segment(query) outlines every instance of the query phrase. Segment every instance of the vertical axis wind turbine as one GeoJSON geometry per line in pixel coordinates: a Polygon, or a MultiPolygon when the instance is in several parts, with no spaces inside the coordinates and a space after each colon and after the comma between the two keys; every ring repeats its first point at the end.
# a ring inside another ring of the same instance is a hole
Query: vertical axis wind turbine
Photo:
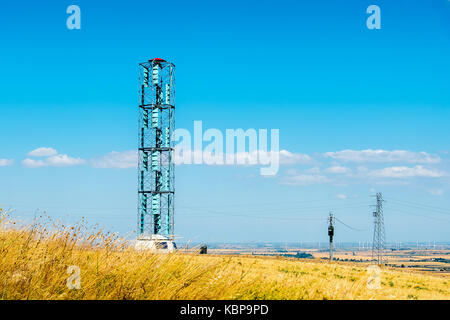
{"type": "Polygon", "coordinates": [[[155,58],[139,64],[140,99],[139,114],[138,183],[138,240],[148,240],[152,241],[151,247],[170,250],[174,245],[174,174],[172,134],[175,124],[175,65],[160,58],[155,58]]]}

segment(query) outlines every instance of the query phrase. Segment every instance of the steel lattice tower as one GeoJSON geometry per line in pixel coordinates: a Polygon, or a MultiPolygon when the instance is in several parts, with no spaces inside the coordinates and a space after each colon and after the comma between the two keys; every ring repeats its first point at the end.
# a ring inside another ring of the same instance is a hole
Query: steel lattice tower
{"type": "Polygon", "coordinates": [[[175,95],[175,65],[160,58],[155,58],[139,64],[140,103],[139,108],[139,129],[138,168],[139,172],[138,183],[138,239],[152,238],[156,235],[165,237],[173,241],[174,225],[174,174],[172,133],[174,129],[175,95]]]}
{"type": "Polygon", "coordinates": [[[374,219],[374,231],[373,238],[372,255],[372,259],[376,260],[377,264],[382,264],[386,262],[385,251],[385,231],[383,213],[383,199],[381,193],[377,193],[376,196],[376,206],[375,204],[376,209],[373,213],[374,219]]]}

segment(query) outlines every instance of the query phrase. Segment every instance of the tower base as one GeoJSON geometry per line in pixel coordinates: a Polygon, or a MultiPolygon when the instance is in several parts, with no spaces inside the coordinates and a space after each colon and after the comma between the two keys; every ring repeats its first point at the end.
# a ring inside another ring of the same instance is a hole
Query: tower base
{"type": "Polygon", "coordinates": [[[140,251],[142,250],[146,250],[157,253],[169,253],[174,252],[177,248],[175,242],[169,238],[161,235],[157,235],[146,236],[142,236],[137,239],[135,243],[135,249],[140,251]]]}

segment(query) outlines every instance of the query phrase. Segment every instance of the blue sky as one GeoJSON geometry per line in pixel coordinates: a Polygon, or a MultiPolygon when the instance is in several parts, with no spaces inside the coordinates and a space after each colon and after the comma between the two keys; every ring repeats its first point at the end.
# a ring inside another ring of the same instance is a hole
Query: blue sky
{"type": "Polygon", "coordinates": [[[373,192],[382,192],[386,199],[385,214],[388,241],[426,240],[447,241],[450,228],[450,132],[448,128],[450,113],[450,2],[446,0],[420,1],[172,1],[167,4],[149,1],[6,1],[1,3],[0,100],[1,137],[0,162],[0,205],[14,209],[17,217],[30,218],[37,208],[70,222],[85,216],[88,221],[125,234],[135,229],[137,176],[130,154],[137,146],[138,63],[154,57],[161,57],[176,63],[176,126],[192,130],[194,120],[202,120],[204,128],[280,129],[280,148],[290,153],[276,177],[262,178],[256,166],[179,165],[176,171],[176,232],[183,240],[208,241],[326,241],[325,218],[330,210],[349,225],[366,231],[357,232],[340,225],[336,232],[337,241],[371,241],[373,192]],[[68,30],[66,9],[71,3],[81,7],[81,30],[68,30]],[[371,3],[381,7],[381,30],[368,30],[366,9],[371,3]],[[31,150],[50,147],[45,156],[30,156],[31,150]],[[25,159],[40,161],[45,165],[31,167],[25,159]],[[114,168],[103,168],[105,159],[114,168]]]}

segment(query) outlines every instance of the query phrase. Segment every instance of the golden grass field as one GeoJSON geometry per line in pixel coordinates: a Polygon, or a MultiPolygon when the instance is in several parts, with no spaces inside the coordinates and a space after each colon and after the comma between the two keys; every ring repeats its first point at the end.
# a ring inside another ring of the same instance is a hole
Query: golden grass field
{"type": "Polygon", "coordinates": [[[83,223],[70,228],[52,223],[39,223],[26,227],[20,227],[9,220],[3,220],[0,224],[0,299],[280,299],[450,299],[449,276],[410,273],[381,267],[380,289],[369,289],[368,284],[369,275],[364,264],[330,263],[324,261],[242,256],[199,255],[182,253],[156,254],[135,251],[125,242],[115,238],[113,234],[104,234],[95,227],[87,228],[83,223]],[[69,266],[79,266],[81,273],[81,289],[69,289],[67,283],[69,266]]]}

